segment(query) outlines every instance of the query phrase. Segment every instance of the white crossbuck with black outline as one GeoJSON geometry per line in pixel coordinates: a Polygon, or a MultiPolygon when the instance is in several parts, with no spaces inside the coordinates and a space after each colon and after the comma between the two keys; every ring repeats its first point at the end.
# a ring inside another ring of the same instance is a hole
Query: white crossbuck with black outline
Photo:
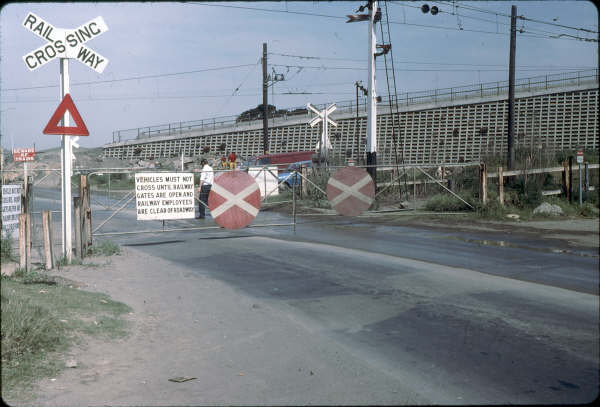
{"type": "Polygon", "coordinates": [[[349,197],[353,197],[365,203],[370,205],[374,199],[360,192],[359,190],[372,181],[372,177],[368,174],[353,185],[347,185],[339,181],[332,177],[329,179],[328,183],[334,187],[343,191],[329,202],[333,205],[331,206],[336,206],[343,201],[349,197]]]}
{"type": "Polygon", "coordinates": [[[83,44],[95,38],[109,30],[102,17],[100,16],[74,29],[69,29],[57,28],[52,25],[33,13],[29,12],[23,23],[24,27],[44,40],[49,42],[23,56],[24,61],[30,71],[34,70],[57,58],[66,58],[75,59],[101,74],[108,64],[108,59],[84,45],[83,44]]]}
{"type": "Polygon", "coordinates": [[[236,194],[234,194],[218,184],[214,183],[210,191],[216,193],[226,199],[226,201],[212,211],[211,209],[211,215],[216,218],[234,206],[236,206],[245,211],[253,217],[257,216],[259,209],[243,200],[259,189],[258,183],[254,182],[236,194]]]}

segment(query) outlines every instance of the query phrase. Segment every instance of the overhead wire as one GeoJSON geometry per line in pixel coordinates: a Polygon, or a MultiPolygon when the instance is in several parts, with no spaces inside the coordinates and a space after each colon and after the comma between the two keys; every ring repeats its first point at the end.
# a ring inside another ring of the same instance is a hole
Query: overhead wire
{"type": "MultiPolygon", "coordinates": [[[[228,98],[232,96],[230,94],[214,95],[162,95],[152,95],[129,96],[117,97],[94,97],[78,98],[76,102],[92,102],[107,101],[130,100],[158,100],[162,99],[166,100],[181,99],[221,98],[228,98]]],[[[48,98],[42,99],[38,98],[29,100],[20,98],[15,100],[10,100],[4,99],[0,102],[6,104],[25,103],[56,103],[56,98],[48,98]]],[[[353,95],[353,92],[281,92],[273,94],[278,95],[311,94],[344,95],[353,95]]],[[[237,97],[254,97],[261,96],[263,93],[254,93],[252,94],[242,94],[234,95],[237,97]]]]}
{"type": "MultiPolygon", "coordinates": [[[[255,64],[243,64],[237,65],[201,69],[189,71],[170,73],[156,74],[139,76],[97,81],[77,82],[71,83],[71,86],[92,85],[97,84],[121,82],[126,81],[148,79],[184,75],[214,71],[242,68],[244,67],[255,66],[255,64]]],[[[49,88],[56,88],[60,85],[42,85],[38,86],[24,87],[2,89],[1,92],[15,91],[20,90],[29,90],[49,88]]]]}
{"type": "Polygon", "coordinates": [[[230,96],[218,110],[216,114],[220,114],[225,107],[231,100],[235,94],[236,94],[246,81],[250,75],[256,68],[261,62],[261,58],[259,58],[256,63],[249,71],[244,78],[240,84],[235,88],[230,96]]]}
{"type": "MultiPolygon", "coordinates": [[[[508,67],[504,69],[461,69],[457,68],[443,69],[429,69],[417,68],[413,69],[403,68],[397,68],[393,70],[395,71],[412,72],[410,71],[419,72],[479,72],[502,72],[509,68],[508,67]]],[[[309,69],[326,70],[359,70],[363,71],[368,69],[367,68],[357,67],[326,66],[325,65],[317,66],[302,65],[280,64],[270,64],[271,66],[280,67],[288,67],[309,69]]],[[[535,71],[533,72],[544,70],[565,70],[562,68],[527,68],[517,69],[520,71],[535,71]]],[[[385,68],[377,68],[377,70],[383,71],[385,68]]]]}
{"type": "MultiPolygon", "coordinates": [[[[320,17],[346,20],[346,17],[315,13],[303,12],[284,10],[279,10],[260,8],[255,7],[235,6],[220,4],[190,2],[189,4],[214,7],[221,7],[263,12],[279,13],[303,15],[320,17]]],[[[497,32],[480,30],[449,27],[441,26],[410,23],[403,22],[389,21],[389,24],[398,24],[416,27],[458,31],[480,33],[498,35],[509,35],[509,32],[497,32]]],[[[531,34],[524,34],[523,37],[541,38],[548,39],[546,38],[576,41],[580,39],[568,38],[550,37],[531,34]]]]}
{"type": "MultiPolygon", "coordinates": [[[[396,61],[396,63],[405,64],[441,65],[442,66],[446,65],[451,66],[506,66],[506,64],[485,64],[463,63],[434,62],[430,61],[426,62],[422,61],[396,61]]],[[[295,55],[274,53],[271,55],[275,55],[303,59],[322,59],[324,60],[328,59],[345,60],[365,63],[368,62],[364,59],[340,58],[332,58],[317,56],[313,56],[295,55]]],[[[596,68],[592,66],[588,67],[565,66],[551,65],[519,65],[516,67],[525,68],[540,68],[547,69],[545,68],[565,69],[577,69],[584,68],[582,69],[596,68]]]]}
{"type": "MultiPolygon", "coordinates": [[[[554,22],[545,21],[537,19],[526,17],[524,15],[520,15],[516,18],[526,21],[528,21],[540,24],[544,24],[572,30],[580,31],[597,34],[598,31],[581,27],[577,27],[569,26],[561,24],[554,22]]],[[[490,10],[484,9],[469,5],[460,4],[461,8],[477,12],[491,14],[502,17],[511,18],[511,15],[503,13],[490,10]]],[[[452,6],[452,3],[445,1],[439,0],[435,2],[442,4],[452,6]]],[[[406,5],[406,6],[420,8],[417,6],[410,6],[406,5]]],[[[440,10],[441,13],[444,10],[440,10]]]]}

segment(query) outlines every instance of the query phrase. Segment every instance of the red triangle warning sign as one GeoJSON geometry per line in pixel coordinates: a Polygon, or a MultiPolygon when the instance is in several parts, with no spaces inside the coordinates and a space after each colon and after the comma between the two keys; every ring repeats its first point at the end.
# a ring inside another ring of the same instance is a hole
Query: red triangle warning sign
{"type": "Polygon", "coordinates": [[[70,94],[66,94],[62,101],[44,129],[42,133],[47,134],[66,135],[89,136],[89,132],[78,111],[75,106],[70,94]],[[75,127],[71,126],[67,127],[58,125],[67,110],[68,110],[77,126],[75,127]]]}

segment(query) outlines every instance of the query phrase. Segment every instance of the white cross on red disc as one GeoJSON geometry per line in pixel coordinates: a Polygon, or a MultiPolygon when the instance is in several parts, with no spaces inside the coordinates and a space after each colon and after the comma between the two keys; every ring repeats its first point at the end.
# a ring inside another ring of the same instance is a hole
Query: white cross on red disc
{"type": "Polygon", "coordinates": [[[259,212],[261,201],[261,197],[259,187],[254,178],[242,171],[232,171],[222,174],[215,178],[208,199],[208,206],[211,212],[211,215],[217,224],[227,229],[238,229],[249,225],[259,212]]]}
{"type": "Polygon", "coordinates": [[[326,191],[328,199],[331,205],[339,214],[347,216],[356,216],[367,210],[371,205],[374,199],[375,193],[375,187],[371,177],[367,172],[360,168],[356,167],[344,167],[333,174],[328,181],[326,191]]]}

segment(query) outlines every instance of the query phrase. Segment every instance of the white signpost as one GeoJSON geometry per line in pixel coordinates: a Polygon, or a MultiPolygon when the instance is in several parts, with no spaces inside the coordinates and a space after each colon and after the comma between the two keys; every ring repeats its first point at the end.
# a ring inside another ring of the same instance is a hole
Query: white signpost
{"type": "Polygon", "coordinates": [[[136,173],[135,178],[136,204],[137,220],[154,220],[193,219],[195,215],[194,192],[194,177],[192,173],[136,173]]]}
{"type": "MultiPolygon", "coordinates": [[[[23,60],[30,71],[33,71],[55,59],[60,57],[60,80],[61,102],[70,91],[68,64],[68,59],[75,59],[99,73],[103,72],[110,61],[98,53],[82,45],[109,30],[101,15],[75,29],[57,28],[30,11],[21,25],[32,33],[47,41],[47,43],[23,56],[23,60]]],[[[71,200],[72,148],[71,136],[62,134],[61,164],[62,180],[62,234],[63,240],[62,244],[63,254],[70,263],[72,258],[71,223],[71,200]]],[[[69,127],[69,112],[65,111],[62,123],[62,127],[69,127]]]]}
{"type": "Polygon", "coordinates": [[[323,122],[322,128],[322,132],[320,141],[317,145],[317,149],[320,149],[320,156],[326,160],[328,156],[328,149],[332,148],[328,134],[328,124],[335,126],[338,124],[331,119],[327,116],[337,109],[335,104],[331,105],[322,111],[320,111],[313,106],[309,103],[307,103],[307,107],[318,115],[309,121],[309,125],[313,127],[320,122],[323,122]]]}
{"type": "Polygon", "coordinates": [[[19,227],[19,216],[21,212],[21,185],[15,184],[2,185],[2,230],[14,236],[19,227]]]}

